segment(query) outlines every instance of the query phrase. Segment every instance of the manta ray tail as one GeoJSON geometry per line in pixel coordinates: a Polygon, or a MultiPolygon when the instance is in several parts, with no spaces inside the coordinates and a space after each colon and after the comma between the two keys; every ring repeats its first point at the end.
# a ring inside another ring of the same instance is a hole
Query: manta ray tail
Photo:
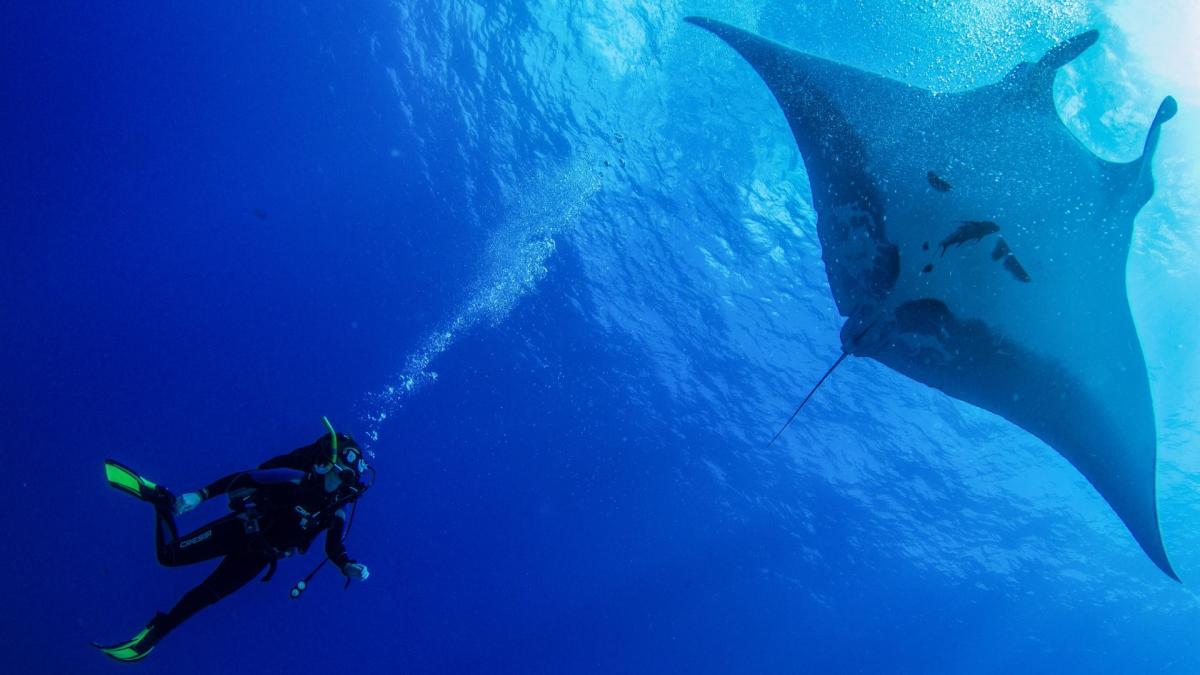
{"type": "Polygon", "coordinates": [[[795,410],[784,425],[778,430],[766,447],[771,447],[774,443],[790,425],[794,420],[808,401],[810,400],[817,390],[844,360],[849,353],[844,351],[820,379],[795,410]]]}

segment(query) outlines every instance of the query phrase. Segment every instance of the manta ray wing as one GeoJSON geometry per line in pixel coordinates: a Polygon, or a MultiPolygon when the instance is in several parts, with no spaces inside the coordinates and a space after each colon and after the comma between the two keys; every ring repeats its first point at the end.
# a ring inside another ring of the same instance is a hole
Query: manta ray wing
{"type": "Polygon", "coordinates": [[[1099,159],[1070,134],[1056,112],[1051,92],[1055,72],[1098,40],[1095,30],[1058,44],[1035,63],[1021,63],[995,84],[960,93],[936,93],[806,54],[710,19],[688,18],[734,47],[766,82],[784,112],[809,174],[826,271],[839,311],[848,318],[841,332],[844,352],[872,358],[905,375],[1002,416],[1043,440],[1076,467],[1109,503],[1153,562],[1175,579],[1159,530],[1155,492],[1156,431],[1146,366],[1127,300],[1125,272],[1134,217],[1154,192],[1150,164],[1162,124],[1176,113],[1175,101],[1167,97],[1152,123],[1141,158],[1118,164],[1099,159]]]}

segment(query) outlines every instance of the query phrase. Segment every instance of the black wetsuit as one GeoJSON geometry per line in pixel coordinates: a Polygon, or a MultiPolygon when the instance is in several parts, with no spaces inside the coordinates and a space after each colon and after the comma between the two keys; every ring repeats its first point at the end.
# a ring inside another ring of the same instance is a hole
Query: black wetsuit
{"type": "Polygon", "coordinates": [[[213,572],[197,586],[186,593],[168,613],[159,615],[154,622],[153,641],[157,641],[197,612],[232,593],[269,568],[268,579],[278,558],[305,551],[322,530],[326,532],[325,553],[340,570],[353,561],[347,555],[343,541],[346,524],[345,510],[338,507],[340,500],[344,506],[345,492],[327,493],[324,487],[324,476],[292,467],[302,466],[309,468],[307,447],[271,460],[257,470],[232,474],[210,484],[201,493],[205,499],[229,493],[234,512],[182,536],[177,536],[173,515],[160,508],[156,519],[156,544],[158,561],[164,566],[176,567],[224,557],[213,572]]]}

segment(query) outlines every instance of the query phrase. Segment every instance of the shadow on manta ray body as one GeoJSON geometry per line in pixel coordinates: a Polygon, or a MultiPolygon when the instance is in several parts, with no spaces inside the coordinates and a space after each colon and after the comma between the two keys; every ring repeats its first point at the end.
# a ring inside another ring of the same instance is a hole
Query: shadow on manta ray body
{"type": "Polygon", "coordinates": [[[1083,474],[1118,515],[1150,559],[1165,573],[1178,581],[1162,542],[1156,503],[1156,430],[1146,366],[1127,300],[1124,276],[1134,217],[1153,194],[1151,162],[1162,124],[1176,114],[1176,102],[1168,96],[1159,106],[1140,157],[1127,163],[1106,162],[1089,151],[1062,125],[1052,98],[1055,73],[1098,40],[1093,30],[1056,45],[1035,63],[1020,63],[998,82],[960,93],[936,93],[803,53],[717,21],[692,16],[686,20],[713,33],[734,48],[758,73],[781,106],[808,172],[822,255],[836,305],[846,320],[841,333],[843,353],[794,412],[788,424],[847,355],[865,356],[954,397],[1002,416],[1043,440],[1083,474]],[[995,248],[963,247],[931,264],[929,242],[941,241],[942,249],[995,234],[1005,224],[995,248]],[[953,186],[929,168],[955,166],[953,186]],[[989,221],[964,222],[963,213],[989,214],[989,221]],[[944,235],[957,222],[961,230],[944,235]]]}

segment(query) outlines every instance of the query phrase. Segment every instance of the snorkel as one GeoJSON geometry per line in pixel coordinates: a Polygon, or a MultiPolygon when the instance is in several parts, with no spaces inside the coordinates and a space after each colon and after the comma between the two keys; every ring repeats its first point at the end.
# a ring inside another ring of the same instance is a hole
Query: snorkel
{"type": "Polygon", "coordinates": [[[330,463],[331,465],[336,463],[338,458],[338,438],[334,428],[329,420],[326,416],[322,416],[322,420],[329,433],[331,445],[331,452],[330,463]]]}
{"type": "MultiPolygon", "coordinates": [[[[367,462],[361,449],[357,447],[356,443],[346,448],[344,458],[339,447],[339,438],[332,424],[326,416],[322,416],[322,420],[329,433],[331,452],[327,468],[315,467],[317,472],[323,475],[336,470],[341,481],[352,488],[362,483],[364,475],[369,470],[374,477],[374,469],[367,462]]],[[[349,441],[354,441],[348,436],[349,441]]]]}

